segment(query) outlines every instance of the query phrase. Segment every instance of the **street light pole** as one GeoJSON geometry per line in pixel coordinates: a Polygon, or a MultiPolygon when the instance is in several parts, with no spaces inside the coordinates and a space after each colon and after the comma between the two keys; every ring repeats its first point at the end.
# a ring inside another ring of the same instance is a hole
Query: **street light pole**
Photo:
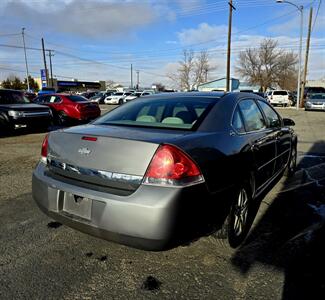
{"type": "Polygon", "coordinates": [[[303,26],[303,11],[304,7],[302,6],[298,6],[295,4],[289,1],[283,0],[276,0],[277,3],[286,3],[292,5],[296,7],[300,13],[301,16],[300,21],[300,35],[299,54],[299,61],[298,72],[297,91],[297,95],[296,108],[298,111],[299,107],[301,98],[301,92],[304,93],[304,91],[301,91],[301,74],[302,54],[302,46],[303,26]]]}
{"type": "Polygon", "coordinates": [[[30,90],[29,81],[29,73],[28,68],[27,57],[26,52],[25,41],[24,34],[25,28],[22,28],[22,35],[23,43],[24,51],[25,61],[26,69],[26,73],[27,79],[26,77],[27,84],[27,88],[28,92],[30,90]]]}

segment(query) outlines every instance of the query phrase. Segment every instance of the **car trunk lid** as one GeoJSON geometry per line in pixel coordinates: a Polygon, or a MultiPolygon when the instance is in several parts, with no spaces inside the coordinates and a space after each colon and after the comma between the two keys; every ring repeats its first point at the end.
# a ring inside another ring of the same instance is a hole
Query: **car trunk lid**
{"type": "Polygon", "coordinates": [[[83,134],[77,130],[60,131],[51,133],[49,137],[48,156],[48,167],[50,172],[57,175],[96,186],[107,187],[114,189],[117,194],[122,190],[131,192],[136,190],[140,184],[150,162],[159,144],[158,142],[121,138],[121,133],[117,135],[112,134],[112,130],[106,130],[105,135],[102,128],[93,129],[90,133],[85,130],[83,134]]]}

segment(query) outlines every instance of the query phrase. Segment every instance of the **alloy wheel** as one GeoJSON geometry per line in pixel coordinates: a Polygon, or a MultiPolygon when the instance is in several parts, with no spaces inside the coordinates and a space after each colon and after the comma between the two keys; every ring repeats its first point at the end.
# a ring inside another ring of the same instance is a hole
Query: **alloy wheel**
{"type": "Polygon", "coordinates": [[[242,234],[245,229],[245,228],[247,222],[248,212],[248,203],[249,201],[246,190],[243,188],[239,191],[237,202],[235,205],[234,210],[234,218],[233,229],[236,236],[238,236],[242,234]]]}

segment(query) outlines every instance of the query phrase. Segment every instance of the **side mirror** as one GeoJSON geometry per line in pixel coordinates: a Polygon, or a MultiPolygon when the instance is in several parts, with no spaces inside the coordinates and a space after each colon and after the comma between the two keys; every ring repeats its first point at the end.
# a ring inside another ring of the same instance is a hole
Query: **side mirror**
{"type": "Polygon", "coordinates": [[[287,118],[283,118],[283,122],[284,126],[295,126],[295,122],[291,119],[287,118]]]}

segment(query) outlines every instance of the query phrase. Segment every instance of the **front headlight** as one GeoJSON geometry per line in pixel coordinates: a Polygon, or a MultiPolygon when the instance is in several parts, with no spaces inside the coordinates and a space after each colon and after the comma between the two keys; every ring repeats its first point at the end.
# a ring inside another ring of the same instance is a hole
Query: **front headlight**
{"type": "Polygon", "coordinates": [[[307,101],[306,104],[306,106],[311,106],[311,102],[307,101]]]}
{"type": "Polygon", "coordinates": [[[24,115],[24,113],[20,111],[9,110],[8,113],[8,115],[15,118],[19,117],[23,117],[24,115]]]}

